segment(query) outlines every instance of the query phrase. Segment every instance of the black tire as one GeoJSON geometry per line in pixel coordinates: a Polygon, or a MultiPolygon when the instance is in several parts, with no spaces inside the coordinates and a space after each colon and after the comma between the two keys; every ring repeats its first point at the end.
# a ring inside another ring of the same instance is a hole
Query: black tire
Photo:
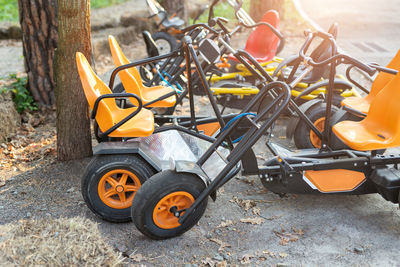
{"type": "Polygon", "coordinates": [[[140,189],[134,199],[132,213],[132,219],[138,230],[149,238],[158,240],[170,238],[178,236],[189,230],[191,228],[197,223],[204,213],[209,199],[205,199],[200,205],[199,208],[194,211],[191,216],[183,225],[170,229],[164,229],[158,226],[153,219],[153,212],[159,202],[165,197],[176,192],[184,192],[190,194],[195,200],[205,188],[204,182],[198,177],[193,174],[187,173],[180,173],[170,170],[166,170],[151,177],[140,189]]]}
{"type": "MultiPolygon", "coordinates": [[[[157,172],[147,163],[139,157],[135,155],[99,155],[94,157],[86,168],[81,180],[81,190],[84,200],[91,211],[102,219],[112,222],[127,222],[131,220],[131,206],[121,209],[113,208],[104,202],[99,195],[99,185],[106,174],[112,171],[125,170],[134,174],[139,179],[141,186],[145,183],[147,179],[157,172]]],[[[135,194],[136,193],[132,193],[134,198],[135,194]]],[[[131,178],[127,178],[130,182],[131,178]]],[[[126,197],[129,194],[125,194],[126,197]]]]}
{"type": "MultiPolygon", "coordinates": [[[[307,124],[302,120],[300,120],[296,127],[294,134],[294,141],[295,145],[298,149],[317,148],[313,144],[312,139],[310,135],[311,128],[307,126],[307,124]]],[[[306,116],[315,124],[321,118],[325,117],[326,111],[326,103],[321,103],[314,106],[305,112],[306,116]]],[[[334,150],[349,148],[345,144],[338,139],[333,133],[331,139],[331,145],[334,150]]],[[[332,115],[339,110],[336,106],[332,106],[332,115]]]]}
{"type": "Polygon", "coordinates": [[[177,40],[173,36],[166,32],[164,32],[160,31],[162,32],[157,32],[153,34],[152,33],[152,37],[157,46],[157,48],[160,56],[171,52],[177,47],[177,40]]]}

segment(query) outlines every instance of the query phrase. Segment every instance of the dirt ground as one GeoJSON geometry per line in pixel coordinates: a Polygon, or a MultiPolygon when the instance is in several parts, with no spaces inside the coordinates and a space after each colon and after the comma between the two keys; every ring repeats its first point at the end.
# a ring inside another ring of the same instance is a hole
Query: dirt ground
{"type": "MultiPolygon", "coordinates": [[[[150,240],[137,231],[133,223],[113,224],[100,220],[86,207],[80,192],[80,179],[90,158],[68,162],[58,162],[55,157],[55,126],[54,113],[44,117],[37,114],[28,118],[17,135],[8,142],[0,145],[0,224],[16,224],[20,219],[84,217],[99,224],[100,231],[105,240],[125,256],[125,265],[142,266],[336,266],[400,266],[399,256],[400,238],[400,211],[398,205],[391,204],[378,195],[349,196],[327,195],[322,196],[288,195],[282,198],[264,189],[258,177],[243,177],[239,175],[219,190],[217,202],[210,201],[204,216],[194,228],[180,237],[163,241],[150,240]]],[[[283,118],[277,122],[273,140],[289,146],[294,146],[283,137],[287,120],[283,118]]],[[[290,32],[292,36],[281,56],[293,54],[300,46],[302,38],[290,32]]],[[[267,149],[264,138],[254,147],[260,164],[271,156],[267,149]]],[[[130,58],[137,58],[144,53],[144,46],[136,45],[123,47],[130,58]]],[[[104,56],[97,65],[98,72],[105,73],[112,67],[110,57],[104,56]]],[[[236,40],[236,47],[240,47],[246,37],[242,36],[236,40]]],[[[199,110],[206,110],[205,106],[200,101],[199,110]]]]}

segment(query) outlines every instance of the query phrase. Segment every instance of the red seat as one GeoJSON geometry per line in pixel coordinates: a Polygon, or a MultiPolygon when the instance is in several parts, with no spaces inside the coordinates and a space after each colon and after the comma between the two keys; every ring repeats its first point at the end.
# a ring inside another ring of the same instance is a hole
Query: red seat
{"type": "MultiPolygon", "coordinates": [[[[277,53],[277,49],[279,41],[279,39],[266,25],[261,25],[256,28],[249,36],[246,43],[245,51],[252,55],[259,63],[271,61],[277,53]]],[[[260,22],[265,22],[270,24],[275,28],[279,30],[279,13],[274,10],[270,10],[265,13],[260,22]]],[[[238,61],[233,55],[229,55],[229,59],[236,61],[238,61]]]]}

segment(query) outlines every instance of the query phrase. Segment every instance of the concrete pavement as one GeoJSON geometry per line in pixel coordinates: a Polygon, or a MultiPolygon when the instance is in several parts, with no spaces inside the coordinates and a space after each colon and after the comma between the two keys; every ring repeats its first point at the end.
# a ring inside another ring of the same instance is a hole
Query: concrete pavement
{"type": "Polygon", "coordinates": [[[298,0],[303,10],[307,15],[324,29],[327,30],[332,23],[339,22],[338,45],[351,55],[361,60],[368,62],[376,62],[385,66],[400,48],[400,19],[397,17],[400,10],[400,1],[396,0],[387,0],[383,1],[369,0],[354,0],[350,1],[346,0],[298,0]]]}

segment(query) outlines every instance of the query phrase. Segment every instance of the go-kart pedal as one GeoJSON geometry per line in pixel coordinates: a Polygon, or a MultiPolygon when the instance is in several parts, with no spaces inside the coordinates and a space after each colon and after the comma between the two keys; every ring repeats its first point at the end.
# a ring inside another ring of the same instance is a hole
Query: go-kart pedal
{"type": "MultiPolygon", "coordinates": [[[[142,101],[144,106],[149,108],[156,107],[160,107],[165,108],[174,106],[176,102],[176,95],[167,96],[175,92],[173,88],[169,87],[161,86],[148,87],[143,84],[139,71],[134,67],[119,71],[120,79],[127,93],[134,93],[140,97],[142,101]],[[153,102],[158,99],[159,101],[153,102]]],[[[114,62],[115,66],[118,67],[132,63],[126,58],[118,43],[114,37],[110,35],[109,38],[109,42],[110,48],[114,62]]],[[[130,102],[135,103],[135,99],[130,102]]]]}
{"type": "Polygon", "coordinates": [[[76,55],[76,61],[79,74],[86,98],[92,111],[92,118],[96,120],[104,136],[121,138],[128,137],[142,137],[151,135],[154,130],[154,118],[153,113],[149,110],[142,108],[142,103],[139,97],[133,94],[113,94],[106,84],[94,73],[87,60],[83,54],[79,52],[76,55]],[[125,109],[120,109],[115,102],[115,98],[120,98],[125,97],[135,98],[135,100],[139,106],[125,109]]]}
{"type": "MultiPolygon", "coordinates": [[[[370,108],[371,103],[380,91],[393,79],[394,75],[384,72],[380,72],[377,76],[372,84],[370,91],[368,95],[364,97],[349,97],[344,99],[341,103],[342,106],[355,110],[364,114],[367,114],[370,108]]],[[[386,67],[387,68],[396,70],[400,71],[400,49],[392,60],[386,67]]]]}

